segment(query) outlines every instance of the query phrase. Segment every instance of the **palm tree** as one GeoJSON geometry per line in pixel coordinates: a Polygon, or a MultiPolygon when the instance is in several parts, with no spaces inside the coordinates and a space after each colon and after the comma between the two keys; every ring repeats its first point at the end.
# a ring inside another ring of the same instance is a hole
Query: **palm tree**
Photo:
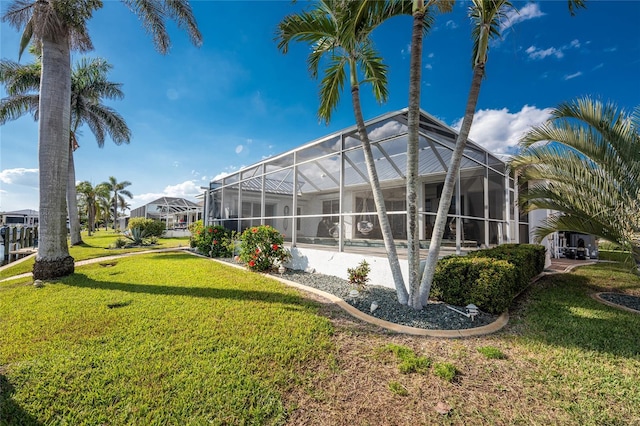
{"type": "Polygon", "coordinates": [[[100,184],[105,186],[111,195],[110,200],[110,209],[113,213],[113,229],[117,228],[116,227],[116,223],[118,215],[118,206],[126,203],[124,196],[125,196],[131,199],[133,196],[131,192],[125,188],[131,185],[131,182],[127,181],[118,182],[115,177],[111,176],[108,181],[100,184]]]}
{"type": "Polygon", "coordinates": [[[443,13],[452,11],[454,0],[413,0],[412,14],[413,18],[411,47],[410,66],[410,77],[408,115],[407,175],[406,189],[407,199],[407,239],[409,283],[409,297],[411,306],[417,307],[422,305],[419,301],[420,273],[418,214],[418,190],[419,135],[422,56],[423,49],[422,42],[425,34],[423,22],[430,17],[430,11],[434,7],[443,13]]]}
{"type": "MultiPolygon", "coordinates": [[[[378,1],[364,1],[320,0],[314,9],[285,17],[278,26],[277,33],[278,47],[283,53],[287,53],[290,41],[300,41],[312,44],[312,50],[308,58],[308,67],[313,78],[317,78],[321,60],[326,57],[328,63],[320,85],[320,104],[318,112],[320,118],[328,123],[339,101],[341,92],[348,77],[356,123],[362,146],[384,242],[399,302],[406,305],[408,298],[408,294],[404,283],[378,176],[376,171],[370,143],[362,114],[360,99],[360,74],[362,73],[366,82],[371,84],[374,95],[380,103],[387,100],[387,67],[376,50],[370,37],[372,32],[386,20],[394,16],[410,13],[411,2],[403,1],[384,2],[378,1]]],[[[426,31],[431,22],[426,19],[423,24],[426,31]]]]}
{"type": "Polygon", "coordinates": [[[90,237],[95,228],[95,223],[97,216],[100,199],[108,199],[109,195],[109,191],[107,187],[101,184],[94,186],[89,181],[83,181],[77,185],[77,191],[78,197],[82,199],[82,204],[86,207],[87,211],[86,212],[88,220],[88,234],[90,237]]]}
{"type": "Polygon", "coordinates": [[[474,115],[487,60],[490,40],[500,36],[499,28],[500,22],[506,17],[505,12],[512,4],[507,0],[472,0],[469,13],[474,25],[472,31],[473,43],[473,75],[462,124],[450,162],[445,179],[433,231],[419,293],[411,302],[414,309],[420,309],[427,304],[438,258],[454,187],[456,179],[474,115]]]}
{"type": "MultiPolygon", "coordinates": [[[[104,147],[105,133],[118,145],[124,142],[128,143],[130,139],[130,131],[124,120],[116,111],[101,102],[105,99],[120,99],[124,97],[119,84],[108,81],[107,74],[111,67],[105,60],[82,58],[76,65],[72,73],[71,106],[71,120],[69,146],[69,161],[67,187],[67,204],[70,227],[70,241],[72,246],[82,243],[76,196],[75,171],[73,153],[78,147],[78,128],[83,124],[87,124],[92,131],[100,148],[104,147]]],[[[0,81],[6,85],[9,96],[0,102],[0,123],[18,118],[28,112],[32,113],[34,119],[38,119],[38,110],[41,62],[27,65],[21,65],[13,61],[4,60],[0,62],[0,81]]]]}
{"type": "Polygon", "coordinates": [[[544,220],[535,230],[535,236],[540,239],[555,231],[572,231],[590,234],[621,245],[632,252],[636,262],[640,265],[640,107],[636,107],[635,114],[631,115],[620,109],[613,103],[606,103],[586,97],[562,104],[552,111],[551,118],[545,123],[530,130],[521,140],[522,151],[510,161],[510,165],[517,174],[519,181],[526,189],[519,194],[519,203],[524,212],[539,209],[550,209],[557,213],[544,220]]]}
{"type": "MultiPolygon", "coordinates": [[[[427,304],[439,255],[451,200],[455,183],[455,178],[460,169],[460,164],[475,112],[489,51],[489,41],[500,36],[499,24],[505,17],[506,10],[513,7],[508,0],[471,0],[469,15],[474,25],[472,30],[473,46],[473,75],[461,128],[456,141],[456,146],[452,154],[437,212],[435,225],[434,225],[425,266],[420,284],[420,291],[418,297],[412,298],[411,303],[414,308],[418,309],[427,304]]],[[[577,9],[586,7],[584,0],[568,0],[569,12],[573,15],[577,9]]],[[[414,120],[412,124],[417,129],[418,121],[414,120]]],[[[408,132],[412,132],[411,125],[408,132]]]]}
{"type": "MultiPolygon", "coordinates": [[[[484,76],[488,53],[490,40],[500,36],[499,26],[506,16],[506,10],[513,7],[509,0],[471,0],[469,15],[473,23],[472,34],[473,42],[473,76],[461,127],[446,176],[433,230],[428,254],[420,285],[419,296],[411,301],[414,308],[419,309],[427,303],[429,296],[441,245],[456,178],[459,171],[462,157],[474,116],[482,80],[484,76]]],[[[568,0],[569,9],[572,16],[575,9],[585,7],[585,0],[568,0]]]]}
{"type": "MultiPolygon", "coordinates": [[[[93,48],[86,24],[96,9],[102,8],[102,0],[72,0],[68,1],[54,0],[13,0],[2,19],[22,32],[20,54],[34,38],[42,52],[41,84],[39,106],[39,158],[40,216],[39,220],[40,234],[38,252],[34,266],[33,274],[35,279],[47,279],[68,275],[74,271],[74,260],[69,254],[66,238],[66,220],[65,197],[69,166],[68,137],[70,133],[71,83],[71,72],[70,53],[72,49],[86,51],[93,48]]],[[[152,35],[157,49],[162,53],[168,52],[170,41],[165,24],[167,18],[176,21],[180,27],[185,28],[195,44],[201,44],[201,35],[198,29],[188,0],[157,1],[139,0],[125,0],[126,5],[141,17],[146,30],[152,35]]]]}

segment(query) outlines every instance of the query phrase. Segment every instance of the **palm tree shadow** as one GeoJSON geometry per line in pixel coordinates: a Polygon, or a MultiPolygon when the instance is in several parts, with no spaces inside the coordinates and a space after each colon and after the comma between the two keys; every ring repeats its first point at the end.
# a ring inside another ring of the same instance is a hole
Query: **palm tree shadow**
{"type": "Polygon", "coordinates": [[[7,379],[4,374],[0,373],[0,424],[5,425],[16,425],[35,426],[42,425],[42,423],[38,421],[21,407],[12,397],[12,395],[15,391],[14,387],[7,379]]]}
{"type": "Polygon", "coordinates": [[[76,273],[61,280],[60,282],[66,285],[82,288],[125,291],[131,293],[158,295],[181,296],[216,299],[222,299],[244,301],[257,301],[299,306],[309,306],[312,302],[299,295],[293,294],[286,294],[278,292],[254,290],[246,290],[230,288],[204,287],[186,287],[166,285],[142,284],[132,284],[119,282],[103,281],[99,281],[92,279],[85,275],[80,273],[76,273]]]}
{"type": "Polygon", "coordinates": [[[550,345],[606,353],[623,357],[637,357],[640,353],[640,316],[635,314],[607,306],[589,297],[590,285],[588,278],[572,274],[560,278],[548,277],[540,282],[540,287],[529,290],[527,298],[535,301],[524,312],[525,320],[530,332],[531,337],[550,345]],[[551,292],[554,297],[540,296],[539,292],[551,292]]]}

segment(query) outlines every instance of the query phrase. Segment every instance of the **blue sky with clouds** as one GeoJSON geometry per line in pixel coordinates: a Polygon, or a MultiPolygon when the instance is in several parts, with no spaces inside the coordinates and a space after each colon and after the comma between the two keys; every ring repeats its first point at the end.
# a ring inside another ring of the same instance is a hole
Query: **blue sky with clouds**
{"type": "MultiPolygon", "coordinates": [[[[170,24],[173,45],[168,56],[158,55],[138,19],[121,2],[107,0],[88,25],[96,49],[84,56],[103,57],[112,64],[111,81],[122,83],[125,99],[108,103],[122,113],[133,133],[131,144],[118,146],[109,141],[100,150],[88,128],[81,129],[80,148],[75,154],[77,179],[99,184],[111,176],[132,182],[133,208],[164,195],[193,199],[214,176],[233,171],[354,124],[349,92],[345,93],[329,125],[317,121],[318,83],[309,78],[305,61],[310,47],[293,43],[287,56],[279,53],[274,38],[276,25],[283,17],[310,4],[279,1],[192,1],[194,12],[205,41],[199,49],[190,44],[187,35],[170,24]]],[[[522,132],[548,117],[548,109],[567,99],[588,95],[615,102],[629,110],[640,104],[640,1],[587,1],[588,8],[570,17],[566,1],[514,2],[520,12],[503,25],[503,39],[492,44],[471,137],[495,153],[512,153],[522,132]]],[[[454,127],[463,115],[471,77],[471,36],[466,2],[458,1],[453,13],[438,16],[432,30],[424,41],[421,108],[454,127]]],[[[28,117],[0,126],[0,211],[38,208],[37,125],[28,117]]],[[[362,89],[363,112],[366,119],[406,107],[408,94],[408,76],[411,18],[401,16],[382,25],[373,36],[377,46],[389,67],[389,101],[378,106],[366,85],[362,89]]],[[[3,22],[1,26],[1,58],[17,60],[18,32],[3,22]]],[[[0,0],[3,13],[10,2],[0,0]]],[[[26,53],[23,63],[33,60],[26,53]]]]}

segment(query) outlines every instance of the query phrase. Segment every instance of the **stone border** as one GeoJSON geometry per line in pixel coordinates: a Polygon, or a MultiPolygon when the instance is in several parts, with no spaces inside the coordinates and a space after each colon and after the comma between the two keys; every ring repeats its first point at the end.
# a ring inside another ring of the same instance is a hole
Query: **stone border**
{"type": "Polygon", "coordinates": [[[611,292],[597,292],[599,293],[595,293],[591,294],[591,297],[595,300],[605,305],[636,314],[640,314],[640,311],[621,305],[611,302],[600,297],[601,294],[606,293],[613,293],[611,292]]]}

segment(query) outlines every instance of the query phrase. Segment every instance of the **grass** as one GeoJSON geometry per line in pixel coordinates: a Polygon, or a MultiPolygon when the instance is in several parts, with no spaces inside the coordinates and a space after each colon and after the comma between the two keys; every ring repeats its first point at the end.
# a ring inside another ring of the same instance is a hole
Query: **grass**
{"type": "Polygon", "coordinates": [[[393,334],[357,321],[332,306],[315,303],[267,278],[181,253],[156,253],[79,267],[75,274],[36,290],[26,278],[0,283],[0,424],[326,424],[351,426],[369,424],[506,424],[611,425],[640,424],[640,316],[601,304],[589,296],[596,291],[614,291],[640,295],[640,278],[622,264],[603,263],[540,279],[518,298],[510,310],[510,323],[497,334],[464,339],[436,339],[393,334]],[[407,370],[434,374],[404,374],[399,364],[422,358],[430,361],[422,370],[407,363],[407,370]],[[452,365],[456,372],[452,382],[437,377],[438,365],[452,365]],[[435,406],[452,407],[446,417],[436,413],[435,406]]]}
{"type": "Polygon", "coordinates": [[[493,346],[485,346],[477,349],[479,353],[483,354],[486,358],[491,359],[506,359],[507,357],[501,350],[493,346]]]}
{"type": "Polygon", "coordinates": [[[282,394],[303,379],[302,367],[330,357],[332,327],[328,319],[316,315],[319,306],[302,298],[294,291],[271,279],[182,253],[159,253],[121,259],[113,266],[90,265],[77,268],[75,274],[37,289],[30,285],[30,279],[0,283],[0,320],[4,331],[0,334],[1,424],[25,423],[60,424],[279,424],[291,408],[284,403],[282,394]]]}
{"type": "MultiPolygon", "coordinates": [[[[83,244],[70,247],[69,252],[76,262],[107,256],[135,252],[183,246],[189,246],[189,237],[177,238],[163,238],[159,239],[158,244],[153,246],[122,249],[110,249],[114,242],[121,235],[112,231],[106,231],[102,230],[96,232],[90,237],[83,231],[83,244]]],[[[24,273],[32,272],[35,260],[35,256],[13,266],[10,266],[0,271],[0,280],[24,273]]]]}
{"type": "Polygon", "coordinates": [[[433,365],[433,373],[438,377],[448,382],[453,382],[457,375],[458,371],[456,367],[451,363],[447,362],[438,362],[433,365]]]}

